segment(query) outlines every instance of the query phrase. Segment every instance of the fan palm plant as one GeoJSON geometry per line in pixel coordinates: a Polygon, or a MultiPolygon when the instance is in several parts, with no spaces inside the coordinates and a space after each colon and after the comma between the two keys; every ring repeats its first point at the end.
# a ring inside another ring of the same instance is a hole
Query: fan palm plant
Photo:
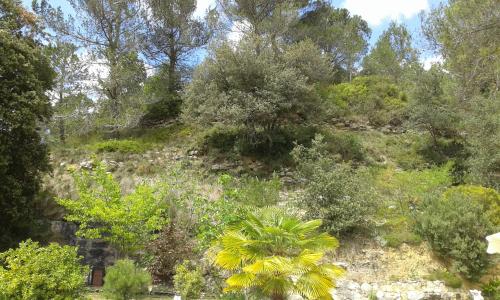
{"type": "Polygon", "coordinates": [[[215,262],[220,267],[233,273],[226,281],[227,285],[224,292],[238,292],[247,291],[260,297],[268,297],[274,300],[283,300],[293,294],[298,294],[307,299],[333,299],[329,291],[335,287],[335,279],[343,274],[344,270],[332,264],[323,262],[324,254],[338,247],[338,241],[326,233],[318,233],[317,229],[321,226],[321,220],[315,220],[303,222],[293,217],[287,216],[276,210],[265,210],[256,215],[251,214],[243,221],[237,225],[225,231],[223,235],[219,240],[215,262]]]}

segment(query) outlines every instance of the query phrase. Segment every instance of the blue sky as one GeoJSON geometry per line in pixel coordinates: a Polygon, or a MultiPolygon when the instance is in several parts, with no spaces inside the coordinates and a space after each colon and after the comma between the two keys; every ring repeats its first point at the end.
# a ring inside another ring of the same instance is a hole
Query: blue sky
{"type": "MultiPolygon", "coordinates": [[[[420,33],[420,24],[419,13],[423,10],[428,10],[447,0],[331,0],[333,6],[347,8],[353,14],[359,15],[367,21],[372,31],[372,36],[369,43],[373,46],[379,36],[388,26],[391,20],[406,24],[414,38],[415,46],[422,49],[425,45],[422,41],[420,33]]],[[[208,8],[215,6],[215,0],[198,0],[196,15],[201,17],[208,8]]],[[[70,14],[71,8],[66,0],[48,0],[54,6],[59,6],[70,14]]],[[[422,52],[423,60],[433,59],[432,54],[422,52]]],[[[27,7],[31,7],[31,0],[22,0],[27,7]]]]}

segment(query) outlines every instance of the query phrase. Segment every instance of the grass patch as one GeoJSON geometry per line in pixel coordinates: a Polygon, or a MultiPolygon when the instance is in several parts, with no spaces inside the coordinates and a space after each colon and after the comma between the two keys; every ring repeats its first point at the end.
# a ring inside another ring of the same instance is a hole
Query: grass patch
{"type": "Polygon", "coordinates": [[[424,279],[432,281],[437,281],[435,280],[443,281],[446,286],[453,288],[460,288],[462,285],[462,279],[458,276],[447,271],[439,270],[435,270],[428,275],[423,277],[425,278],[424,279]]]}
{"type": "Polygon", "coordinates": [[[97,152],[117,152],[129,154],[136,154],[145,152],[149,148],[149,144],[133,140],[106,140],[108,141],[97,142],[90,147],[97,152]]]}
{"type": "Polygon", "coordinates": [[[394,248],[397,248],[404,243],[411,245],[418,245],[422,242],[422,238],[418,235],[414,233],[407,231],[403,231],[401,232],[397,232],[389,234],[384,236],[384,240],[386,241],[386,246],[394,248]]]}

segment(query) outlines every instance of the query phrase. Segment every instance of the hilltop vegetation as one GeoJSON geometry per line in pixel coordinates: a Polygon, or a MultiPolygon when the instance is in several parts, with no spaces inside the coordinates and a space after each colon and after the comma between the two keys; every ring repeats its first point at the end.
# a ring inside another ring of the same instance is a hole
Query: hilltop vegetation
{"type": "Polygon", "coordinates": [[[474,1],[456,0],[422,13],[422,32],[433,49],[420,49],[405,25],[392,22],[369,49],[371,30],[365,20],[325,1],[222,0],[202,18],[195,17],[196,0],[99,1],[91,0],[71,1],[74,17],[44,1],[33,3],[33,13],[27,10],[16,0],[0,0],[0,145],[0,251],[0,299],[74,299],[85,296],[84,279],[90,268],[81,264],[85,243],[61,246],[51,242],[69,243],[53,229],[61,222],[75,226],[73,241],[102,241],[114,255],[108,264],[102,296],[111,299],[131,299],[163,289],[187,299],[287,299],[295,295],[307,299],[352,299],[342,294],[344,282],[355,282],[348,290],[370,299],[388,299],[398,292],[384,286],[392,282],[399,288],[408,281],[440,280],[449,287],[449,293],[459,293],[461,287],[482,289],[488,298],[498,300],[499,256],[487,254],[485,237],[500,231],[500,150],[499,52],[498,4],[492,0],[474,1]],[[421,62],[423,51],[433,51],[443,59],[426,70],[421,62]],[[231,29],[240,26],[239,39],[229,38],[231,29]],[[202,61],[194,66],[193,56],[202,56],[202,61]]]}

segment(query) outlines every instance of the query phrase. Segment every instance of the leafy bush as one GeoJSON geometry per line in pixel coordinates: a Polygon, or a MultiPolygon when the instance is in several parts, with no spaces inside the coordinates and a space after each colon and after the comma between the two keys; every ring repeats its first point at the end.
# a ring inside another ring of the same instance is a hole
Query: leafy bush
{"type": "Polygon", "coordinates": [[[189,260],[185,260],[182,264],[177,265],[175,269],[174,282],[174,286],[176,291],[180,293],[182,299],[199,299],[205,283],[203,276],[202,271],[200,267],[193,267],[189,260]]]}
{"type": "Polygon", "coordinates": [[[486,215],[495,226],[500,226],[500,194],[495,190],[490,188],[486,188],[481,186],[469,185],[462,185],[448,189],[444,194],[444,198],[448,199],[450,198],[463,196],[484,206],[484,208],[486,215]]]}
{"type": "Polygon", "coordinates": [[[257,178],[251,177],[244,178],[239,180],[228,175],[223,175],[219,178],[219,182],[222,186],[223,190],[223,196],[230,200],[238,201],[240,203],[252,206],[261,207],[275,205],[279,200],[279,194],[281,187],[281,183],[278,177],[274,176],[271,180],[261,180],[257,178]]]}
{"type": "Polygon", "coordinates": [[[417,231],[428,240],[436,251],[443,256],[451,260],[453,271],[461,273],[468,278],[476,279],[485,270],[489,262],[486,250],[487,247],[485,237],[490,234],[494,233],[494,227],[486,215],[484,205],[475,201],[471,201],[471,198],[465,194],[459,193],[445,193],[446,197],[436,198],[432,197],[425,202],[421,213],[417,217],[417,231]]]}
{"type": "Polygon", "coordinates": [[[447,271],[439,270],[435,270],[430,274],[426,276],[425,277],[426,280],[434,281],[438,280],[443,281],[446,286],[453,288],[460,288],[462,285],[462,279],[458,276],[451,273],[447,271]]]}
{"type": "MultiPolygon", "coordinates": [[[[255,52],[255,46],[248,40],[243,39],[236,48],[226,43],[217,48],[197,69],[190,84],[186,90],[184,117],[188,120],[203,125],[217,122],[227,126],[234,126],[242,128],[244,136],[246,142],[253,145],[262,144],[272,145],[279,136],[271,133],[288,124],[303,125],[312,117],[316,117],[321,110],[319,108],[320,100],[308,77],[301,71],[302,67],[309,65],[309,60],[322,61],[322,65],[327,66],[326,57],[311,43],[301,45],[310,47],[308,52],[302,48],[292,47],[285,49],[284,54],[277,56],[270,48],[263,48],[259,53],[255,52]],[[301,54],[306,57],[297,57],[301,54]]],[[[321,66],[316,64],[316,69],[321,66]]]]}
{"type": "Polygon", "coordinates": [[[50,299],[61,300],[80,299],[84,289],[85,277],[88,272],[88,268],[80,265],[80,257],[78,257],[76,247],[63,246],[53,243],[45,247],[41,247],[38,243],[29,240],[20,243],[18,248],[9,250],[0,254],[0,299],[17,299],[21,300],[42,299],[50,299]]]}
{"type": "Polygon", "coordinates": [[[487,300],[500,300],[500,279],[496,278],[492,278],[486,283],[481,286],[481,289],[483,293],[483,296],[485,296],[487,300]]]}
{"type": "MultiPolygon", "coordinates": [[[[150,126],[157,125],[176,117],[179,115],[181,106],[182,100],[180,96],[175,94],[165,94],[163,98],[153,103],[147,104],[146,112],[139,122],[143,126],[150,126]]],[[[161,86],[165,84],[161,83],[157,84],[161,86]]]]}
{"type": "Polygon", "coordinates": [[[149,266],[149,269],[154,276],[166,281],[170,280],[175,272],[174,271],[175,266],[183,260],[192,256],[195,247],[194,243],[183,228],[171,222],[159,235],[158,238],[150,243],[147,248],[153,256],[153,259],[149,266]]]}
{"type": "Polygon", "coordinates": [[[150,285],[152,280],[150,274],[142,269],[135,266],[134,262],[127,259],[116,261],[114,266],[112,266],[106,269],[106,273],[104,280],[103,293],[107,298],[117,300],[123,300],[134,299],[148,292],[148,285],[150,285]]]}
{"type": "Polygon", "coordinates": [[[236,202],[231,200],[222,198],[214,201],[212,201],[199,197],[194,199],[193,200],[193,210],[196,220],[195,232],[200,250],[204,250],[224,231],[227,226],[236,224],[243,219],[247,212],[247,208],[236,202]]]}
{"type": "Polygon", "coordinates": [[[248,292],[259,299],[270,297],[274,299],[284,299],[292,291],[307,299],[320,299],[330,297],[330,291],[335,285],[335,279],[343,274],[343,270],[336,266],[322,261],[325,252],[335,249],[338,245],[338,241],[333,237],[325,233],[316,232],[321,225],[320,219],[304,222],[283,214],[277,210],[267,209],[255,214],[249,214],[241,223],[226,230],[215,247],[215,263],[223,269],[231,272],[231,276],[226,280],[227,285],[224,292],[248,292]]]}
{"type": "Polygon", "coordinates": [[[349,232],[355,228],[367,226],[371,221],[371,216],[374,212],[375,206],[373,195],[369,190],[369,177],[365,169],[355,169],[347,164],[337,164],[325,151],[326,146],[320,135],[314,140],[311,148],[306,148],[298,145],[293,152],[293,156],[298,166],[299,172],[307,181],[302,201],[307,210],[306,214],[307,218],[319,218],[323,220],[323,228],[336,234],[349,232]]]}
{"type": "Polygon", "coordinates": [[[105,166],[100,162],[91,170],[83,170],[74,176],[79,199],[57,199],[56,201],[66,209],[67,213],[65,219],[79,224],[78,236],[92,239],[101,238],[110,243],[118,250],[120,255],[132,254],[136,251],[143,248],[147,243],[155,237],[154,232],[162,229],[167,222],[165,214],[167,206],[159,192],[149,185],[140,185],[131,193],[127,195],[122,195],[121,187],[111,174],[107,173],[105,166]]]}
{"type": "Polygon", "coordinates": [[[235,150],[235,146],[239,138],[240,132],[237,128],[233,127],[223,126],[219,124],[208,129],[204,134],[201,142],[199,146],[202,150],[207,151],[211,149],[216,149],[222,152],[230,152],[235,150]]]}
{"type": "Polygon", "coordinates": [[[327,149],[330,153],[335,154],[339,154],[344,161],[355,161],[360,162],[365,159],[365,155],[363,147],[358,137],[350,133],[340,133],[333,135],[325,135],[325,141],[327,144],[327,149]]]}
{"type": "Polygon", "coordinates": [[[387,78],[378,76],[360,76],[353,79],[351,82],[334,85],[330,87],[324,88],[320,92],[325,100],[330,104],[330,111],[339,112],[340,115],[350,114],[366,116],[372,125],[379,126],[387,125],[391,121],[397,119],[400,121],[403,117],[404,110],[407,104],[407,97],[398,87],[387,78]]]}
{"type": "Polygon", "coordinates": [[[131,153],[144,153],[147,149],[147,144],[143,143],[133,140],[109,140],[107,141],[99,142],[92,146],[97,152],[110,152],[131,153]]]}

